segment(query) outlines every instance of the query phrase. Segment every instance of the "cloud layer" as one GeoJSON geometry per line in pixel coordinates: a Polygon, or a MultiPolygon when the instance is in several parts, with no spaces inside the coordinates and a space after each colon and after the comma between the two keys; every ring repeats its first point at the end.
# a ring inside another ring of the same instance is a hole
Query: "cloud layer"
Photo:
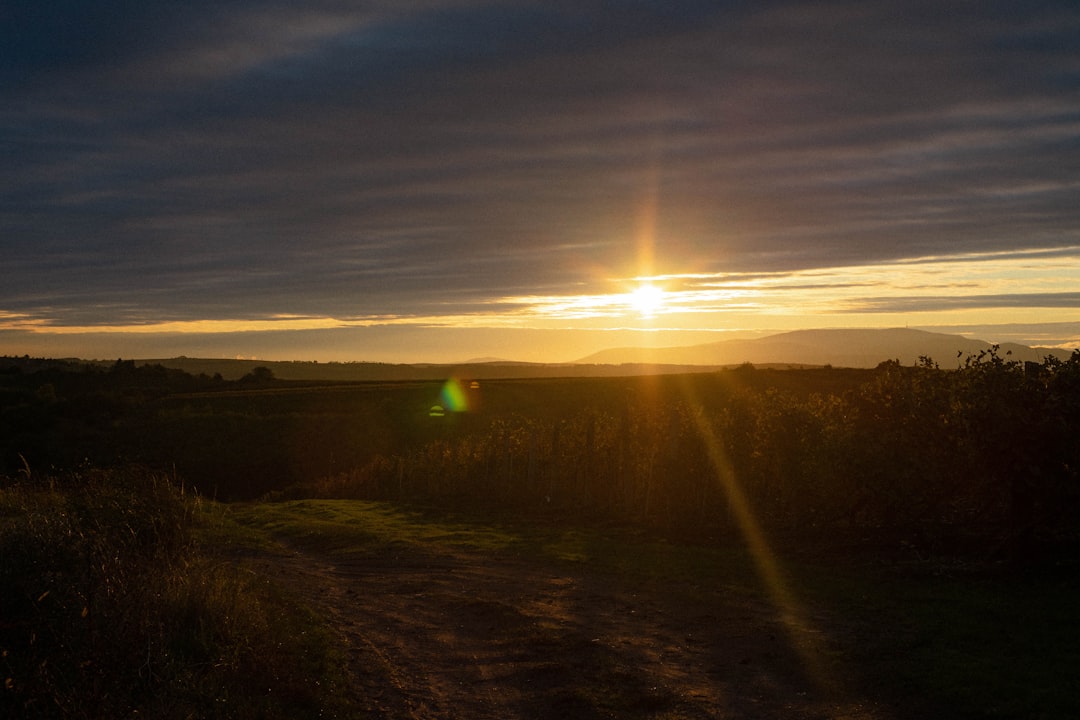
{"type": "MultiPolygon", "coordinates": [[[[936,256],[1080,247],[1080,10],[1073,2],[659,2],[473,2],[461,1],[149,3],[133,2],[8,2],[0,12],[0,244],[5,280],[0,289],[0,313],[47,325],[81,327],[311,316],[353,322],[470,315],[510,298],[588,294],[600,283],[640,275],[779,273],[873,265],[936,256]]],[[[1042,289],[1023,289],[961,301],[934,290],[884,298],[872,290],[851,312],[951,307],[979,298],[982,307],[1080,307],[1075,291],[1031,301],[1042,289]]]]}

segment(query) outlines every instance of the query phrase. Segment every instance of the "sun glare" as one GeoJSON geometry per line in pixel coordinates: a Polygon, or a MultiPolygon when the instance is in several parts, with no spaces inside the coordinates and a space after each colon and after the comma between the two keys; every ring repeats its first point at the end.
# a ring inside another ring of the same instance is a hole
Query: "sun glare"
{"type": "Polygon", "coordinates": [[[641,285],[629,295],[630,305],[643,317],[651,317],[657,313],[663,306],[665,293],[662,289],[649,283],[645,283],[641,285]]]}

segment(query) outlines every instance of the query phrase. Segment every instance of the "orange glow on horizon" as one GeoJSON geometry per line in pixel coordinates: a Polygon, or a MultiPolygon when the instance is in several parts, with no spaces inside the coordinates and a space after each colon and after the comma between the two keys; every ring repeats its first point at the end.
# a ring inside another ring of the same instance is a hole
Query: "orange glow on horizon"
{"type": "MultiPolygon", "coordinates": [[[[370,328],[407,340],[387,345],[394,358],[429,357],[436,352],[417,339],[423,331],[456,329],[488,333],[506,333],[496,353],[560,362],[576,354],[518,339],[534,331],[576,333],[572,346],[583,356],[612,344],[660,346],[690,345],[737,333],[759,335],[802,329],[897,327],[1029,326],[1039,323],[1080,323],[1080,307],[1075,306],[1076,278],[1080,276],[1080,245],[1051,251],[1018,251],[926,257],[864,265],[781,271],[708,271],[691,267],[682,272],[607,274],[584,281],[575,276],[567,279],[564,293],[479,296],[458,308],[447,302],[402,306],[400,314],[308,315],[270,312],[243,318],[156,319],[140,308],[120,309],[111,317],[104,310],[97,323],[86,323],[83,315],[66,322],[63,313],[48,307],[34,312],[0,307],[0,352],[21,355],[30,351],[77,356],[110,351],[85,348],[121,347],[126,336],[140,353],[163,337],[175,346],[188,337],[237,335],[240,348],[244,338],[272,332],[331,331],[370,328]],[[516,337],[508,331],[527,331],[516,337]]],[[[643,266],[653,261],[652,232],[646,232],[653,210],[643,211],[636,258],[643,266]]],[[[1074,330],[1061,330],[1042,345],[1070,349],[1076,347],[1074,330]]],[[[295,353],[295,339],[283,342],[281,353],[295,353]]],[[[335,356],[349,357],[349,350],[334,348],[335,356]]]]}

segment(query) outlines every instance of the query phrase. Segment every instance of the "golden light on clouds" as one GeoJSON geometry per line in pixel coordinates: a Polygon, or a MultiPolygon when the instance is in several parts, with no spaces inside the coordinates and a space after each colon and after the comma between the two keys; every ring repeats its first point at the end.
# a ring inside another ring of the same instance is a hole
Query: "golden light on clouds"
{"type": "Polygon", "coordinates": [[[0,313],[0,329],[45,334],[111,333],[142,334],[214,334],[391,326],[418,326],[475,328],[679,331],[783,330],[804,327],[848,327],[1031,322],[1034,315],[1052,307],[1056,321],[1080,322],[1080,302],[1076,302],[1080,278],[1080,246],[1062,251],[1021,251],[931,257],[895,262],[784,272],[692,272],[595,280],[590,293],[494,297],[444,312],[338,317],[279,314],[243,319],[138,320],[94,325],[65,325],[49,317],[9,311],[0,313]]]}
{"type": "Polygon", "coordinates": [[[46,320],[8,314],[0,316],[0,329],[15,329],[56,334],[109,333],[142,334],[210,334],[291,330],[305,330],[344,327],[347,323],[333,318],[288,316],[284,315],[253,319],[219,319],[168,321],[153,321],[119,324],[85,325],[58,325],[46,320]]]}
{"type": "Polygon", "coordinates": [[[549,296],[513,296],[496,301],[519,319],[530,318],[538,322],[596,320],[627,322],[664,319],[668,327],[685,329],[729,329],[733,323],[746,325],[747,329],[767,327],[865,326],[881,320],[894,324],[942,322],[1018,322],[1030,319],[1032,308],[1054,307],[1058,320],[1080,320],[1080,306],[1066,299],[1080,287],[1080,247],[1070,252],[1008,252],[972,255],[937,256],[908,261],[785,272],[743,273],[685,273],[607,280],[608,293],[549,296]]]}
{"type": "MultiPolygon", "coordinates": [[[[928,16],[895,12],[896,3],[840,3],[809,10],[801,3],[634,3],[634,13],[612,13],[602,4],[438,2],[288,3],[271,13],[248,3],[214,3],[212,23],[201,5],[180,3],[140,13],[140,43],[115,45],[116,18],[63,3],[49,13],[22,11],[18,22],[0,23],[8,46],[22,49],[16,93],[0,117],[8,138],[0,183],[9,189],[0,218],[0,354],[175,353],[244,352],[254,345],[306,359],[318,337],[339,357],[365,357],[382,350],[429,357],[445,330],[629,331],[630,342],[710,341],[719,333],[858,326],[1052,324],[1080,316],[1080,247],[1080,182],[1061,150],[1076,137],[1080,98],[1062,78],[1074,76],[1080,27],[1076,2],[1037,3],[1019,24],[994,2],[962,14],[931,4],[936,36],[964,41],[924,43],[928,16]],[[68,27],[80,28],[78,48],[72,51],[68,27]],[[478,26],[488,42],[476,49],[478,26]]],[[[479,355],[536,357],[548,351],[519,331],[479,355]]]]}

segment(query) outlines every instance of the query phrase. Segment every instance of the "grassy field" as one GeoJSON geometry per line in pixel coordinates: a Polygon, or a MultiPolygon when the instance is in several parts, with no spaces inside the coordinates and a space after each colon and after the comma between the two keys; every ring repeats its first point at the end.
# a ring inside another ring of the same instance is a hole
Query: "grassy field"
{"type": "Polygon", "coordinates": [[[952,370],[885,363],[873,371],[737,369],[681,376],[303,385],[254,375],[231,381],[120,361],[108,368],[12,366],[0,374],[0,713],[4,717],[393,717],[842,717],[853,718],[956,717],[1049,718],[1080,716],[1074,691],[1080,633],[1076,552],[1080,545],[1080,358],[1025,367],[989,353],[952,370]]]}

